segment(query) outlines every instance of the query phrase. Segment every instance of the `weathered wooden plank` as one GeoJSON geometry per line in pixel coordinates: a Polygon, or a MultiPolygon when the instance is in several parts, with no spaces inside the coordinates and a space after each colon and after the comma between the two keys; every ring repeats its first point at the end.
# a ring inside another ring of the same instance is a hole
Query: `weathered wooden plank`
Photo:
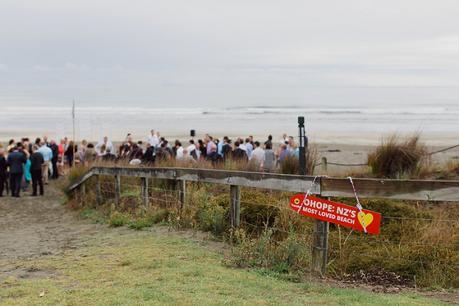
{"type": "MultiPolygon", "coordinates": [[[[403,180],[381,179],[363,179],[353,178],[354,183],[359,197],[366,198],[384,198],[406,200],[452,201],[459,201],[459,181],[435,180],[403,180]]],[[[353,190],[349,179],[345,178],[324,178],[321,178],[321,195],[328,197],[354,197],[353,190]]]]}
{"type": "Polygon", "coordinates": [[[82,184],[92,177],[94,174],[93,169],[90,169],[87,173],[82,176],[79,180],[67,188],[68,191],[72,191],[77,188],[82,184]]]}
{"type": "Polygon", "coordinates": [[[97,175],[96,178],[96,202],[98,206],[102,204],[103,201],[102,196],[101,184],[101,180],[99,175],[97,175]]]}
{"type": "MultiPolygon", "coordinates": [[[[312,176],[289,175],[266,173],[248,172],[205,169],[181,168],[135,168],[131,167],[121,168],[112,168],[98,167],[93,169],[94,173],[104,175],[114,175],[144,177],[153,177],[163,179],[183,180],[188,181],[212,183],[230,185],[237,185],[243,187],[249,187],[296,192],[306,192],[310,187],[313,180],[312,176]]],[[[320,194],[320,185],[317,184],[312,187],[312,194],[320,194]]]]}
{"type": "MultiPolygon", "coordinates": [[[[204,169],[170,168],[112,167],[94,167],[76,183],[69,187],[69,191],[78,187],[95,174],[114,176],[152,177],[161,179],[182,180],[230,185],[296,192],[305,192],[311,187],[313,178],[309,176],[290,175],[220,170],[204,169]]],[[[355,178],[354,182],[360,197],[365,198],[385,198],[407,200],[453,201],[459,201],[459,181],[435,180],[400,180],[378,179],[361,179],[355,178]]],[[[354,197],[349,179],[320,177],[312,189],[312,193],[328,197],[354,197]]]]}

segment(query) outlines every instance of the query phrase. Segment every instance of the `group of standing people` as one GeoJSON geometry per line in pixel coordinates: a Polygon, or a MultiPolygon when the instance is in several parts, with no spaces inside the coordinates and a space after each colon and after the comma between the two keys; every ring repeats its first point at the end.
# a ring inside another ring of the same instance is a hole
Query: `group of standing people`
{"type": "Polygon", "coordinates": [[[171,143],[157,131],[151,130],[150,134],[145,141],[134,141],[132,135],[128,134],[117,150],[109,139],[105,137],[95,145],[84,140],[78,145],[64,137],[58,145],[54,140],[49,141],[45,135],[42,139],[38,138],[32,144],[27,137],[16,143],[13,139],[9,141],[8,146],[4,149],[0,144],[0,196],[3,196],[4,190],[11,191],[12,196],[19,197],[21,189],[25,190],[32,181],[32,195],[44,195],[44,185],[48,184],[49,179],[56,179],[68,168],[72,167],[75,163],[88,166],[96,161],[125,162],[134,165],[144,164],[151,166],[157,163],[166,162],[170,160],[187,163],[195,163],[201,161],[210,161],[214,166],[229,161],[239,162],[256,171],[274,172],[289,157],[297,158],[299,154],[298,148],[292,136],[283,135],[276,147],[270,134],[265,142],[255,141],[252,135],[245,138],[238,138],[233,142],[229,137],[215,138],[208,134],[202,139],[190,139],[185,146],[178,139],[171,143]]]}
{"type": "Polygon", "coordinates": [[[6,148],[0,145],[0,196],[3,196],[5,189],[7,194],[10,193],[14,197],[19,197],[21,190],[26,191],[31,182],[32,184],[32,196],[44,195],[44,185],[48,185],[49,179],[57,179],[62,172],[66,162],[70,167],[73,163],[73,143],[66,139],[62,139],[59,145],[53,140],[49,141],[45,135],[43,138],[37,138],[34,143],[31,143],[28,138],[23,138],[18,142],[11,138],[6,148]]]}
{"type": "Polygon", "coordinates": [[[229,137],[215,138],[208,134],[202,139],[195,140],[194,138],[190,139],[186,145],[183,145],[181,141],[177,140],[170,142],[157,131],[151,130],[150,134],[145,141],[134,141],[132,135],[129,133],[119,147],[118,152],[113,152],[113,146],[106,136],[101,146],[105,151],[100,153],[103,160],[118,161],[126,161],[133,165],[143,164],[152,165],[159,162],[163,162],[173,160],[181,162],[188,162],[192,163],[200,161],[209,161],[215,165],[229,161],[233,161],[243,163],[247,163],[250,168],[258,171],[273,172],[289,157],[297,158],[299,155],[299,150],[292,136],[283,135],[276,149],[272,135],[269,135],[266,141],[262,142],[254,140],[253,135],[246,138],[238,138],[233,142],[229,137]]]}

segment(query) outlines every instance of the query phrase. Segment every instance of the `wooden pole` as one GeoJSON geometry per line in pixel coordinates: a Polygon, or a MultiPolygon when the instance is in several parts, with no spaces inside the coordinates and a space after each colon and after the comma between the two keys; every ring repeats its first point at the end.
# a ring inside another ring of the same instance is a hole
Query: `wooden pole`
{"type": "Polygon", "coordinates": [[[315,220],[314,227],[312,247],[312,272],[321,276],[321,277],[325,276],[326,272],[327,265],[328,259],[328,244],[329,224],[328,222],[317,220],[315,220]]]}
{"type": "Polygon", "coordinates": [[[115,203],[116,207],[119,207],[120,203],[121,191],[121,182],[120,175],[115,175],[115,203]]]}
{"type": "Polygon", "coordinates": [[[179,199],[180,205],[180,209],[182,210],[185,204],[186,196],[186,180],[180,180],[177,182],[178,184],[179,199]]]}
{"type": "Polygon", "coordinates": [[[231,201],[230,210],[230,219],[231,227],[234,228],[238,228],[240,225],[240,201],[241,195],[240,190],[240,186],[234,185],[230,185],[230,197],[231,201]]]}
{"type": "Polygon", "coordinates": [[[102,197],[101,186],[101,182],[100,175],[96,175],[96,200],[97,206],[98,206],[102,204],[102,197]]]}
{"type": "Polygon", "coordinates": [[[148,188],[149,182],[147,177],[141,177],[141,183],[142,181],[141,190],[141,195],[143,200],[143,204],[144,208],[148,208],[149,206],[149,192],[148,188]]]}
{"type": "Polygon", "coordinates": [[[321,161],[321,165],[322,171],[326,172],[328,167],[328,162],[326,157],[322,157],[321,161]]]}
{"type": "Polygon", "coordinates": [[[83,207],[84,205],[84,201],[86,193],[86,185],[87,184],[83,183],[80,188],[79,191],[80,195],[79,200],[80,205],[83,207]]]}

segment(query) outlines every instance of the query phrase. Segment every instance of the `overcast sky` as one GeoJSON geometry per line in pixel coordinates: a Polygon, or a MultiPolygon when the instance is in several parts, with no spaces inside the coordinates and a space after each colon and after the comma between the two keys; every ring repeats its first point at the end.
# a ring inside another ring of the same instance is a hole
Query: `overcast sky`
{"type": "Polygon", "coordinates": [[[391,103],[396,105],[443,102],[459,104],[459,0],[341,0],[306,1],[236,0],[226,1],[210,0],[180,1],[54,0],[40,1],[0,0],[0,101],[23,103],[66,103],[74,98],[86,105],[124,104],[128,105],[171,106],[315,105],[320,104],[350,106],[367,102],[372,105],[391,103]]]}

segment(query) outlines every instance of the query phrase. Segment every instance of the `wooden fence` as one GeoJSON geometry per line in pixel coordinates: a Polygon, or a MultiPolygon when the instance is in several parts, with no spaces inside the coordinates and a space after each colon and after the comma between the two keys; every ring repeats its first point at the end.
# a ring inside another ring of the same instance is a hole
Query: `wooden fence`
{"type": "MultiPolygon", "coordinates": [[[[305,193],[309,190],[313,194],[325,197],[349,197],[354,198],[354,193],[348,178],[333,178],[251,172],[186,168],[158,168],[136,167],[93,167],[81,178],[69,187],[68,191],[85,193],[85,182],[92,177],[97,177],[96,190],[97,202],[101,202],[101,191],[100,176],[114,176],[115,204],[119,206],[121,187],[121,176],[141,178],[142,196],[144,205],[148,205],[149,201],[148,194],[149,179],[162,179],[173,180],[178,191],[180,204],[184,206],[186,197],[186,181],[230,185],[230,223],[232,228],[237,228],[240,224],[241,187],[245,187],[305,193]]],[[[352,178],[360,198],[384,198],[404,200],[416,200],[434,202],[459,201],[459,181],[439,180],[401,180],[352,178]]],[[[314,228],[314,235],[312,243],[312,270],[323,275],[326,271],[328,244],[328,223],[316,220],[314,228]]]]}

